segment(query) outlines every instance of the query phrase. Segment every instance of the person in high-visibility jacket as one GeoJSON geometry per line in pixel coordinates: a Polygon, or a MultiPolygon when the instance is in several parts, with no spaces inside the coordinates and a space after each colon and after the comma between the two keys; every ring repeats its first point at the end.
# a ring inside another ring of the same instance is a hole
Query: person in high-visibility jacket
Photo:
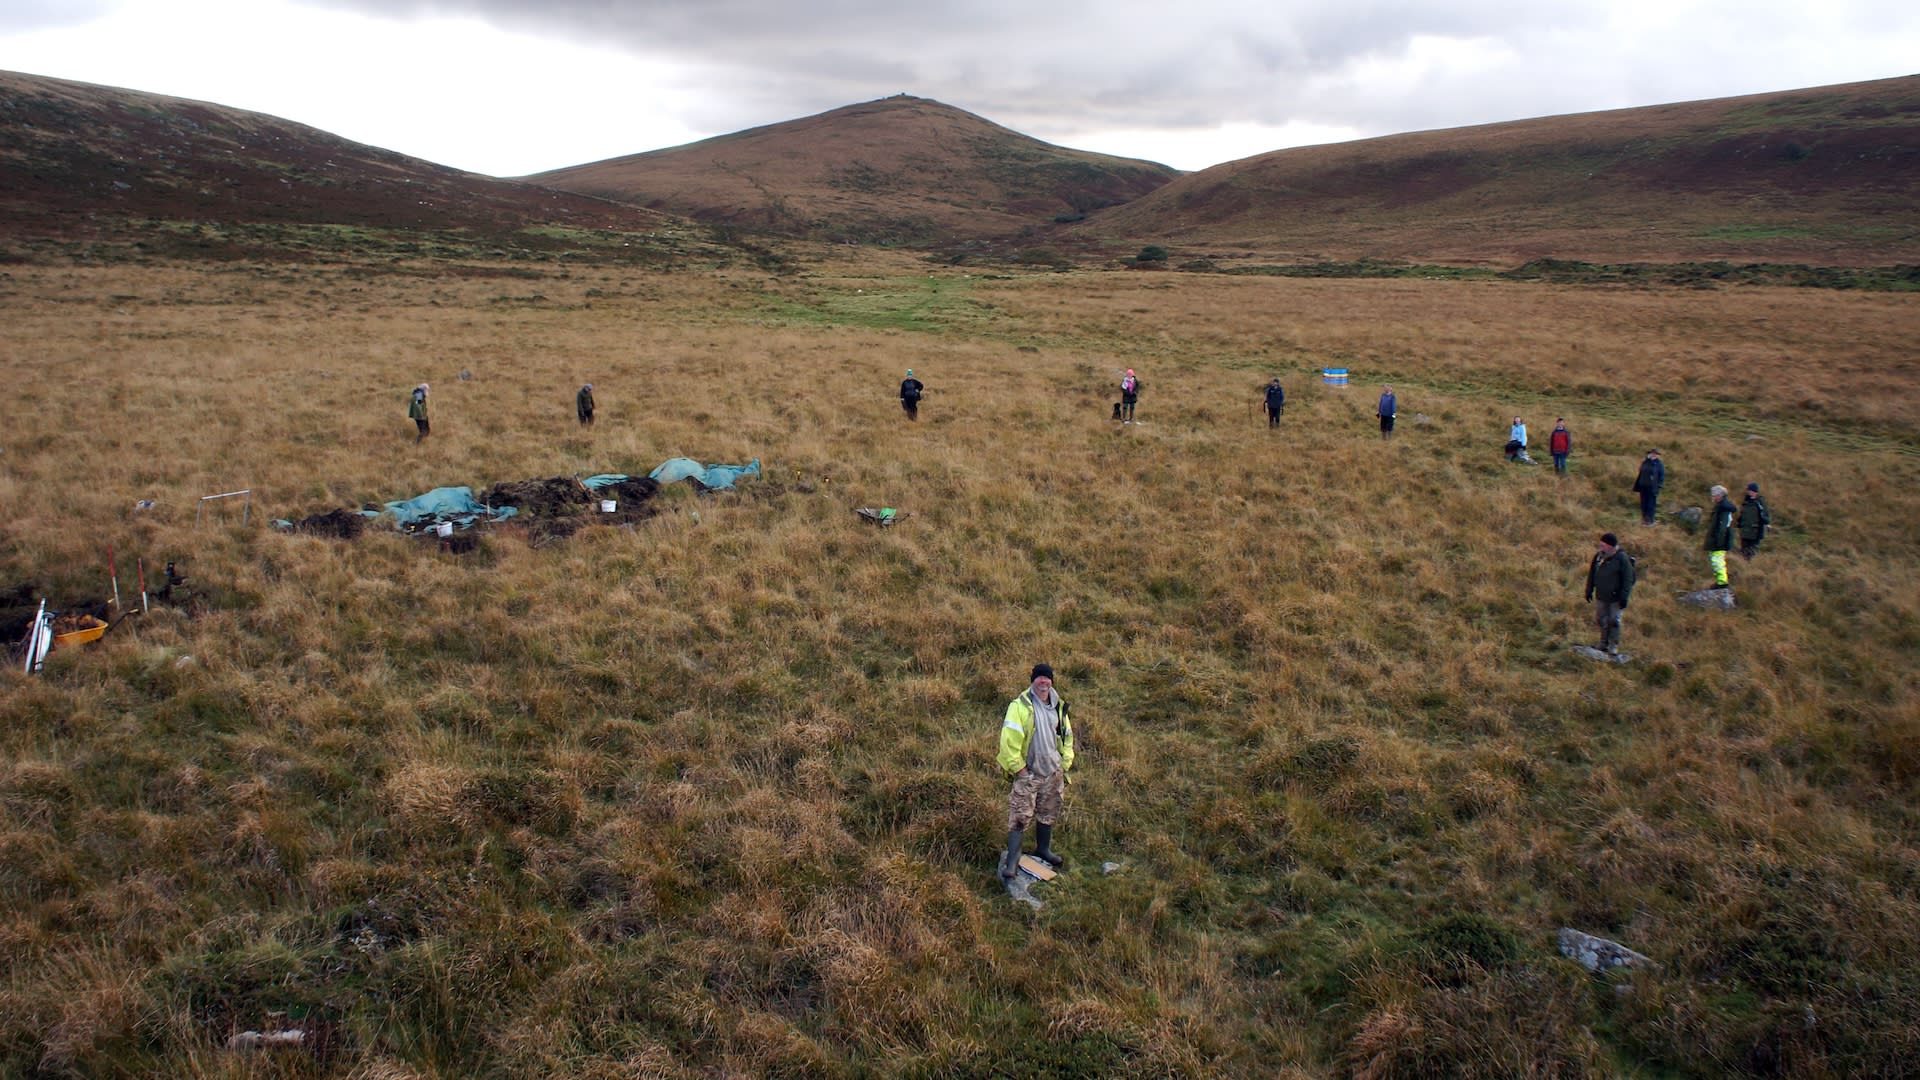
{"type": "Polygon", "coordinates": [[[1063,811],[1066,775],[1074,760],[1072,731],[1067,704],[1053,687],[1053,672],[1049,664],[1039,663],[1032,668],[1029,687],[1009,704],[1000,731],[997,763],[1012,784],[1008,804],[1008,844],[998,869],[1002,880],[1012,880],[1017,875],[1024,831],[1035,822],[1036,857],[1057,869],[1066,861],[1051,851],[1051,833],[1063,811]]]}
{"type": "Polygon", "coordinates": [[[1710,589],[1722,590],[1730,588],[1727,567],[1727,554],[1734,546],[1736,509],[1727,497],[1727,490],[1722,485],[1713,485],[1710,490],[1710,496],[1716,500],[1709,512],[1710,516],[1704,545],[1715,580],[1710,589]]]}

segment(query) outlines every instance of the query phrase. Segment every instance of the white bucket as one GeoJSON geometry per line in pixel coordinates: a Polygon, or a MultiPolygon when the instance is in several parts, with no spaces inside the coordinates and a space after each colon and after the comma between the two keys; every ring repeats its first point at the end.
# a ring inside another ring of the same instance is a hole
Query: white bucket
{"type": "Polygon", "coordinates": [[[600,501],[600,511],[603,513],[615,513],[617,504],[616,500],[604,499],[600,501]]]}
{"type": "Polygon", "coordinates": [[[437,524],[436,529],[437,536],[444,538],[452,536],[454,529],[453,522],[442,522],[437,524]]]}

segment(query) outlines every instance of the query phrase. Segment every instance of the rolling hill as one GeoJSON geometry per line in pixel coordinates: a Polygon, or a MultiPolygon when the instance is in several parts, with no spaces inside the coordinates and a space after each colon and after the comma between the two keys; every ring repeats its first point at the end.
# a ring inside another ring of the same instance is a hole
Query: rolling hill
{"type": "Polygon", "coordinates": [[[1074,228],[1109,243],[1158,242],[1183,254],[1276,256],[1293,259],[1381,258],[1469,262],[1511,262],[1550,257],[1600,261],[1761,260],[1878,266],[1920,260],[1920,75],[1813,89],[1537,119],[1277,151],[1187,174],[1152,193],[1074,228]]]}
{"type": "Polygon", "coordinates": [[[802,237],[923,244],[1005,236],[1138,198],[1179,175],[1167,166],[1052,146],[937,101],[900,95],[680,146],[536,174],[526,179],[541,185],[635,203],[701,220],[802,237]]]}
{"type": "Polygon", "coordinates": [[[149,253],[191,256],[321,252],[330,247],[404,247],[426,235],[501,251],[579,248],[584,230],[655,230],[671,220],[659,213],[606,200],[468,173],[346,139],[279,118],[202,102],[11,72],[0,72],[0,243],[15,253],[51,245],[117,243],[149,253]]]}

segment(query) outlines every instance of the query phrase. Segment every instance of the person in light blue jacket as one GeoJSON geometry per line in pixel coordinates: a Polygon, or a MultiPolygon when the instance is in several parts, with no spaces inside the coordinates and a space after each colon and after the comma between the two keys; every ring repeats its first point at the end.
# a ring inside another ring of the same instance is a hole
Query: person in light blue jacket
{"type": "Polygon", "coordinates": [[[1528,439],[1526,426],[1521,417],[1515,416],[1511,427],[1509,440],[1505,447],[1507,457],[1510,462],[1529,464],[1534,463],[1527,452],[1528,439]]]}

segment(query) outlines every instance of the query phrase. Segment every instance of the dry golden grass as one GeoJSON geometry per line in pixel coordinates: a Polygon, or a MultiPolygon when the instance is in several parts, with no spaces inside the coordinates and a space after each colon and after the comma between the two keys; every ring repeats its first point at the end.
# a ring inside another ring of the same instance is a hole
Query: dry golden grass
{"type": "Polygon", "coordinates": [[[1344,282],[1127,274],[982,276],[869,254],[825,257],[797,277],[569,270],[507,279],[412,267],[10,268],[0,286],[14,418],[0,444],[0,580],[70,604],[105,595],[103,555],[182,563],[195,595],[0,684],[0,1072],[76,1074],[411,1076],[1234,1074],[1883,1073],[1912,1058],[1920,734],[1914,655],[1920,640],[1920,417],[1911,349],[1920,309],[1902,296],[1784,290],[1648,291],[1449,281],[1344,282]],[[671,455],[766,466],[731,495],[664,490],[654,519],[549,542],[503,527],[462,557],[377,527],[350,543],[273,532],[263,520],[407,497],[436,486],[649,469],[671,455]],[[1039,913],[1008,902],[991,878],[1004,790],[989,761],[1000,712],[1034,660],[1051,660],[1074,707],[1082,756],[1060,840],[1073,865],[1039,913]],[[1668,452],[1668,508],[1704,504],[1708,484],[1763,483],[1777,522],[1763,556],[1734,566],[1739,612],[1698,612],[1673,597],[1708,580],[1697,533],[1633,527],[1632,469],[1649,444],[1668,452]],[[1578,586],[1599,531],[1618,530],[1642,562],[1621,668],[1590,665],[1564,648],[1589,636],[1578,586]],[[1661,961],[1659,971],[1590,981],[1552,953],[1562,924],[1616,937],[1661,961]],[[1504,465],[1498,449],[1516,412],[1543,438],[1561,414],[1576,434],[1571,476],[1504,465]],[[223,1050],[230,1033],[279,1024],[325,1032],[323,1051],[250,1063],[223,1050]],[[1122,367],[1147,382],[1135,427],[1106,419],[1122,367]],[[1270,433],[1252,406],[1270,373],[1288,384],[1287,426],[1270,433]],[[1383,445],[1370,417],[1379,381],[1400,390],[1400,435],[1383,445]],[[918,425],[903,420],[893,391],[908,366],[931,388],[918,425]],[[404,395],[431,380],[434,435],[415,446],[404,395]],[[193,524],[198,495],[251,487],[253,523],[228,506],[193,524]],[[572,390],[591,379],[601,406],[595,429],[573,423],[572,390]],[[875,504],[914,513],[883,531],[849,513],[875,504]],[[1358,386],[1319,386],[1320,364],[1351,367],[1358,386]]]}

